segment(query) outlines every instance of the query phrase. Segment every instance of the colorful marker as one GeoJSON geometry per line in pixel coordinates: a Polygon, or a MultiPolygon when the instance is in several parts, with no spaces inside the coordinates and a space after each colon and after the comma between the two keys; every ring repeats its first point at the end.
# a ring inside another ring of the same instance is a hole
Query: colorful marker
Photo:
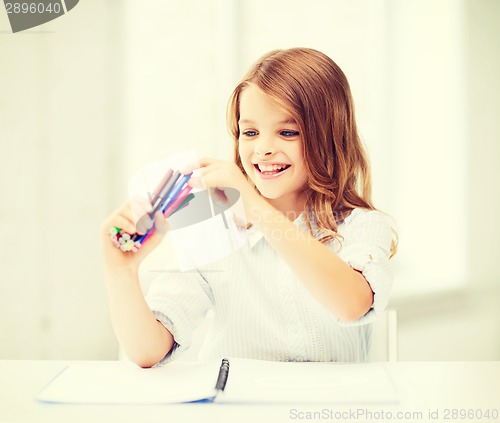
{"type": "MultiPolygon", "coordinates": [[[[147,216],[154,225],[155,213],[160,210],[166,218],[187,205],[194,197],[190,192],[192,188],[186,184],[192,174],[183,175],[178,171],[173,172],[172,169],[168,169],[164,177],[153,193],[152,206],[152,211],[148,213],[143,217],[147,216]]],[[[115,246],[125,252],[129,251],[136,252],[140,247],[153,233],[153,226],[142,235],[136,234],[131,235],[117,227],[111,227],[109,231],[111,240],[115,246]]]]}
{"type": "MultiPolygon", "coordinates": [[[[160,202],[160,203],[150,214],[151,219],[154,224],[154,215],[157,211],[161,211],[163,215],[168,208],[185,187],[188,181],[192,174],[180,176],[180,172],[176,171],[167,185],[171,185],[171,181],[175,178],[177,179],[174,186],[171,188],[170,192],[165,191],[165,200],[160,202]]],[[[148,236],[152,233],[153,227],[146,232],[146,233],[142,235],[134,234],[132,241],[142,244],[148,236]]]]}

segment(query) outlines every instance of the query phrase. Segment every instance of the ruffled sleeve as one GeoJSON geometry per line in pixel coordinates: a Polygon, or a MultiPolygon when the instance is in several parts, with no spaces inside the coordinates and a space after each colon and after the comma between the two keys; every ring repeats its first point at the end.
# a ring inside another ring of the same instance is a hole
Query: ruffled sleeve
{"type": "Polygon", "coordinates": [[[339,321],[339,324],[346,326],[355,325],[360,325],[372,322],[378,314],[384,311],[388,303],[393,284],[393,266],[390,258],[394,224],[388,216],[379,211],[372,210],[354,209],[339,228],[339,232],[343,237],[341,248],[338,252],[339,257],[355,269],[361,272],[369,284],[374,294],[374,299],[371,309],[359,319],[353,322],[339,321]]]}
{"type": "Polygon", "coordinates": [[[174,345],[171,351],[159,364],[163,364],[175,358],[179,352],[183,351],[191,346],[194,330],[198,327],[208,311],[213,305],[213,294],[207,283],[198,272],[176,272],[163,275],[153,282],[145,298],[154,315],[172,334],[174,338],[174,345]]]}

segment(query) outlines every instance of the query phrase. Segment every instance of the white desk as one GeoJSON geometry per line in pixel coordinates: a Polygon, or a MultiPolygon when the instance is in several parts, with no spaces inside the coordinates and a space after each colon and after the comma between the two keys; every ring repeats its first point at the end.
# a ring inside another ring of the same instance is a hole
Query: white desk
{"type": "Polygon", "coordinates": [[[440,422],[467,421],[494,422],[500,421],[500,417],[485,419],[461,419],[452,413],[452,409],[478,410],[496,409],[500,414],[500,362],[408,362],[384,363],[398,391],[400,403],[396,405],[315,405],[244,405],[190,404],[155,406],[97,406],[93,405],[83,406],[48,404],[37,403],[32,397],[63,367],[76,362],[54,361],[0,361],[0,423],[36,422],[65,423],[132,422],[136,423],[151,422],[157,423],[186,422],[221,422],[254,423],[307,421],[388,421],[386,413],[392,413],[392,422],[425,421],[440,422]],[[422,413],[421,417],[397,416],[398,412],[407,413],[422,413]],[[322,418],[313,419],[306,412],[321,413],[322,418]],[[346,418],[349,412],[357,413],[361,413],[357,419],[346,418]],[[435,412],[439,412],[439,419],[429,418],[429,411],[435,412]],[[335,413],[344,412],[345,419],[335,419],[335,413]],[[378,413],[370,416],[366,412],[378,413]],[[385,412],[385,419],[380,414],[385,412]]]}

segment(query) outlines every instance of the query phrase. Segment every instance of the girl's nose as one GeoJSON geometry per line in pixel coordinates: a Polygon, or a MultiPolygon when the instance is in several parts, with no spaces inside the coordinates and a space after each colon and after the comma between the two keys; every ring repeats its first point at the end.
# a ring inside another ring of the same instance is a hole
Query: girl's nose
{"type": "Polygon", "coordinates": [[[260,153],[262,152],[258,149],[257,148],[256,153],[259,156],[265,156],[272,155],[273,153],[272,151],[268,151],[264,153],[260,153]]]}
{"type": "Polygon", "coordinates": [[[263,157],[264,156],[268,156],[273,154],[274,153],[274,149],[272,141],[263,137],[260,137],[255,146],[255,151],[256,155],[263,157]]]}

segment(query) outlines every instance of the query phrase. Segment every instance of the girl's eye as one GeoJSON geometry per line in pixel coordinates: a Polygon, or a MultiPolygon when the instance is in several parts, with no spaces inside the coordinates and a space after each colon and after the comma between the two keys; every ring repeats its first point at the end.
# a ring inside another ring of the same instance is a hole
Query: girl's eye
{"type": "Polygon", "coordinates": [[[300,135],[298,131],[284,130],[280,132],[280,136],[281,135],[285,137],[292,137],[300,135]]]}
{"type": "Polygon", "coordinates": [[[257,135],[257,132],[256,131],[248,130],[246,132],[245,130],[242,134],[248,137],[253,137],[257,135]]]}

